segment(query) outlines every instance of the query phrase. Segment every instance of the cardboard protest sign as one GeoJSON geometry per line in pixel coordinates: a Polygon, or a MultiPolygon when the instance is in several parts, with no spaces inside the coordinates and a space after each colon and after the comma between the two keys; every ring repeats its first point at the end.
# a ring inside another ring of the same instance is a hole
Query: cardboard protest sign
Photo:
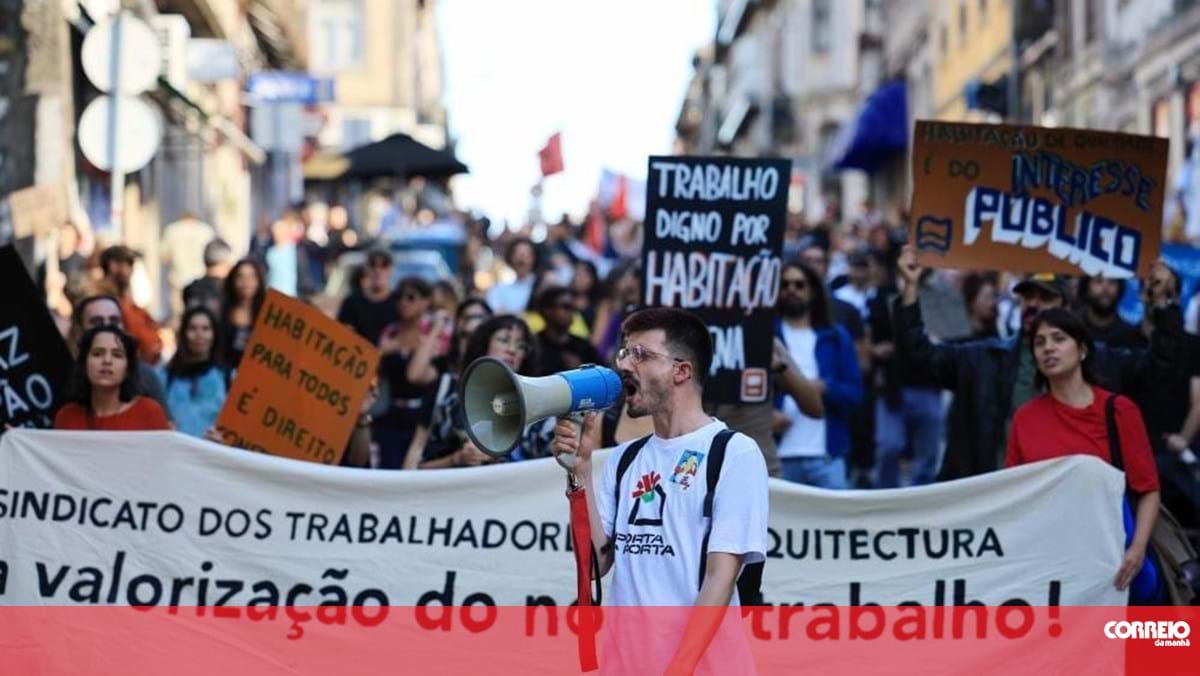
{"type": "Polygon", "coordinates": [[[683,308],[697,313],[708,325],[715,349],[706,395],[716,403],[754,403],[766,401],[781,264],[781,255],[791,168],[788,160],[651,156],[649,163],[641,292],[646,305],[683,308]]]}
{"type": "Polygon", "coordinates": [[[920,121],[916,122],[913,161],[914,189],[910,241],[915,243],[921,264],[936,267],[1098,275],[1117,279],[1146,275],[1159,252],[1168,143],[1166,139],[1091,130],[920,121]]]}
{"type": "Polygon", "coordinates": [[[66,205],[61,190],[53,186],[45,185],[36,185],[24,189],[12,192],[8,197],[15,237],[44,236],[63,223],[66,219],[66,205]]]}
{"type": "Polygon", "coordinates": [[[339,464],[379,361],[379,350],[346,327],[296,299],[272,290],[267,296],[257,318],[237,374],[217,421],[217,428],[229,445],[322,464],[339,464]]]}
{"type": "Polygon", "coordinates": [[[13,246],[0,247],[0,288],[4,289],[5,298],[0,307],[0,435],[6,426],[44,428],[52,428],[54,414],[63,401],[73,366],[72,357],[45,304],[43,295],[28,275],[24,264],[13,246]]]}

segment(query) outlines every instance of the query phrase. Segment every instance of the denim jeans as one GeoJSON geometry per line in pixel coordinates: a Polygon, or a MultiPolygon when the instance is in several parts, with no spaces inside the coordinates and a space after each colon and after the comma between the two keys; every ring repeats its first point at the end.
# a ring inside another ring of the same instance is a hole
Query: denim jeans
{"type": "Polygon", "coordinates": [[[792,458],[782,458],[782,472],[784,480],[817,487],[838,490],[848,489],[845,460],[841,458],[835,458],[827,456],[792,458]]]}
{"type": "Polygon", "coordinates": [[[935,481],[942,459],[942,443],[945,425],[945,411],[940,390],[926,388],[902,388],[900,409],[891,409],[883,396],[876,401],[876,446],[875,487],[880,488],[895,488],[901,485],[899,458],[910,444],[914,458],[911,478],[907,485],[924,485],[935,481]]]}

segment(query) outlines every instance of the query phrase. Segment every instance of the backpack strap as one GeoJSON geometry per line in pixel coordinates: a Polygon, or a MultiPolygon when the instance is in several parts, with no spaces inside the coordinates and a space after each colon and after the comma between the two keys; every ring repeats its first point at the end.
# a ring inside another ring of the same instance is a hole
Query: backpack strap
{"type": "Polygon", "coordinates": [[[709,541],[712,530],[713,507],[717,485],[725,458],[727,445],[736,432],[727,428],[715,434],[710,447],[706,468],[706,492],[703,505],[703,516],[709,520],[701,546],[699,568],[698,589],[702,586],[706,572],[706,562],[709,541]]]}
{"type": "Polygon", "coordinates": [[[1105,414],[1109,447],[1111,459],[1111,464],[1115,466],[1118,470],[1124,471],[1123,457],[1118,425],[1117,424],[1115,412],[1115,405],[1118,395],[1114,394],[1107,399],[1105,406],[1105,414]]]}
{"type": "MultiPolygon", "coordinates": [[[[623,477],[636,458],[641,449],[647,444],[652,435],[648,435],[630,443],[623,452],[618,463],[614,483],[613,524],[612,531],[615,537],[622,491],[621,482],[623,477]]],[[[611,548],[611,540],[606,547],[611,548]]]]}

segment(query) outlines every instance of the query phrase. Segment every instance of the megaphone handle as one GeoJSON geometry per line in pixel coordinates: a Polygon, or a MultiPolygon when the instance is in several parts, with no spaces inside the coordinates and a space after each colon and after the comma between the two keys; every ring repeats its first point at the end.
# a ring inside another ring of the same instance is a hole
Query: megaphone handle
{"type": "MultiPolygon", "coordinates": [[[[573,453],[562,453],[555,456],[556,460],[560,466],[569,473],[573,473],[575,468],[576,460],[576,455],[573,453]]],[[[582,441],[582,434],[584,418],[584,414],[580,412],[569,412],[564,417],[574,423],[577,427],[578,436],[582,441]]]]}

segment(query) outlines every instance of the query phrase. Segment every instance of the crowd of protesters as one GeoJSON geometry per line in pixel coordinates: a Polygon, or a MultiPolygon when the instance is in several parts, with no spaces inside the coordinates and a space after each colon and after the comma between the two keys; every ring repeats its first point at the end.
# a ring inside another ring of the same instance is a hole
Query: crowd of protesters
{"type": "MultiPolygon", "coordinates": [[[[1147,584],[1138,574],[1159,501],[1169,504],[1189,529],[1200,527],[1200,464],[1196,463],[1200,402],[1200,325],[1187,325],[1180,278],[1161,261],[1141,284],[1140,324],[1128,323],[1118,311],[1127,283],[1099,278],[924,270],[904,242],[904,224],[866,217],[850,225],[788,223],[777,310],[773,403],[762,407],[712,404],[710,411],[758,441],[773,476],[828,489],[902,487],[960,478],[1063,454],[1084,452],[1114,462],[1113,442],[1119,442],[1134,504],[1127,514],[1129,551],[1118,581],[1122,586],[1147,584]]],[[[467,251],[497,253],[490,269],[481,256],[465,261],[457,279],[398,276],[393,252],[385,245],[366,248],[349,290],[336,308],[336,318],[381,349],[380,365],[342,464],[394,470],[459,467],[548,457],[554,420],[532,427],[504,459],[484,454],[467,438],[458,399],[461,373],[479,356],[495,357],[522,375],[543,375],[594,363],[636,368],[616,361],[623,320],[641,299],[636,224],[628,225],[624,244],[596,251],[582,245],[580,230],[565,219],[534,240],[511,232],[489,240],[486,222],[469,222],[467,251]]],[[[68,337],[78,356],[70,403],[60,411],[55,425],[69,429],[172,429],[217,440],[212,430],[268,287],[304,298],[320,288],[332,265],[358,241],[346,222],[320,246],[306,235],[304,211],[295,209],[255,235],[248,257],[234,261],[231,246],[213,236],[197,250],[195,232],[178,238],[193,244],[192,277],[171,275],[174,345],[164,344],[159,324],[132,298],[131,277],[138,253],[119,245],[99,254],[99,292],[76,298],[68,337]]],[[[646,419],[631,418],[620,404],[605,415],[600,444],[608,446],[650,433],[646,419]]],[[[59,266],[81,274],[87,265],[68,256],[59,266]]],[[[182,246],[170,263],[189,254],[182,246]]]]}

